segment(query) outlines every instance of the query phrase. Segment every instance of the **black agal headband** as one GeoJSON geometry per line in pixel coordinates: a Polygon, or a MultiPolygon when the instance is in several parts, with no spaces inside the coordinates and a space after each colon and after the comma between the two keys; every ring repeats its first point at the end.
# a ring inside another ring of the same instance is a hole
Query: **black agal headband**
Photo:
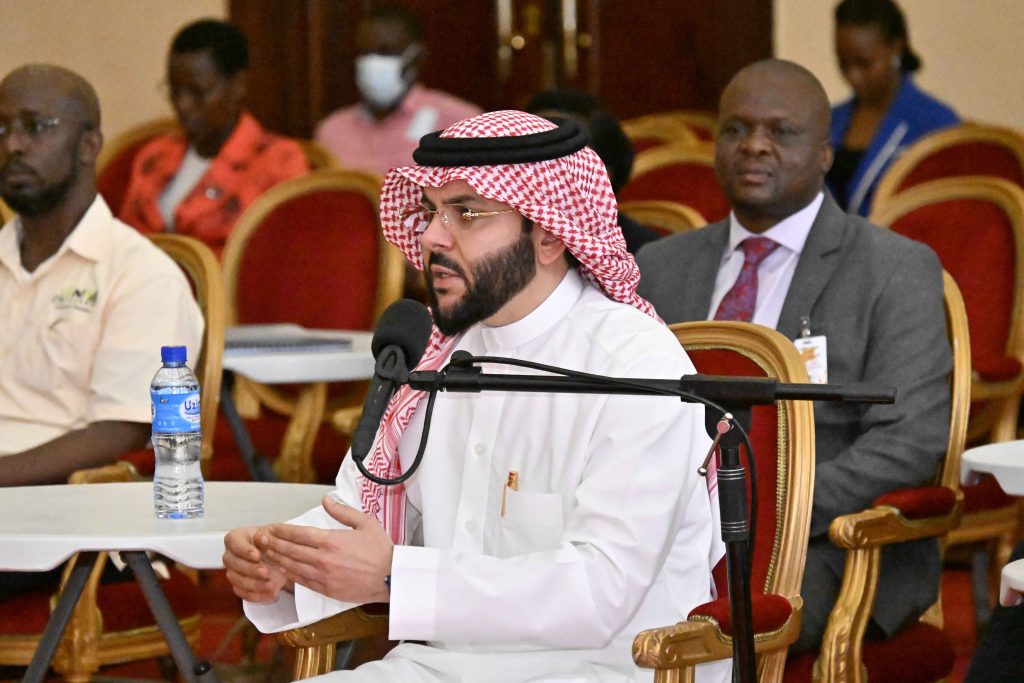
{"type": "Polygon", "coordinates": [[[589,134],[578,123],[561,119],[555,129],[531,134],[516,136],[473,138],[441,138],[442,130],[427,134],[420,139],[419,146],[413,153],[413,159],[421,166],[455,167],[460,166],[479,166],[526,163],[557,159],[574,153],[584,148],[589,141],[589,134]]]}

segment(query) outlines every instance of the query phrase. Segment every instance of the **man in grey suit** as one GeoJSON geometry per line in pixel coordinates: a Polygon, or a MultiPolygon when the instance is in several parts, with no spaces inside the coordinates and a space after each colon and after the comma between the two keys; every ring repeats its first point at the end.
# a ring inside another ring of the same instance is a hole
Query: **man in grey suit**
{"type": "MultiPolygon", "coordinates": [[[[802,591],[805,603],[801,636],[794,651],[818,647],[842,579],[845,554],[828,542],[828,526],[835,517],[869,507],[878,495],[931,481],[944,454],[948,435],[951,353],[946,334],[940,262],[929,248],[843,212],[823,188],[823,179],[833,160],[829,137],[829,104],[823,88],[810,72],[791,62],[768,60],[745,67],[727,86],[720,101],[720,128],[716,146],[716,173],[733,209],[728,220],[646,245],[637,256],[642,275],[640,290],[667,323],[710,319],[745,319],[774,328],[790,338],[813,337],[816,351],[827,358],[828,383],[863,382],[897,387],[895,405],[865,405],[823,402],[814,404],[816,428],[816,474],[808,556],[802,591]],[[757,256],[751,247],[762,241],[757,256]]],[[[895,546],[883,552],[881,576],[868,636],[887,637],[914,619],[935,601],[940,567],[937,543],[927,540],[895,546]]]]}

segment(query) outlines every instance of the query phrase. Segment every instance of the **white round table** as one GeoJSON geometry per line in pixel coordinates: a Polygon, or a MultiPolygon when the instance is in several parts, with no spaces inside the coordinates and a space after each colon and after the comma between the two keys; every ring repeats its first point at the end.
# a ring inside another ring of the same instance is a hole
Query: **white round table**
{"type": "Polygon", "coordinates": [[[60,639],[80,597],[97,551],[120,551],[131,568],[170,647],[171,654],[183,678],[190,683],[216,683],[216,675],[207,663],[196,661],[144,552],[157,551],[183,564],[200,569],[221,568],[225,533],[234,528],[286,521],[318,505],[331,486],[303,484],[235,482],[207,482],[205,486],[205,513],[201,518],[186,520],[159,519],[154,515],[152,482],[124,483],[0,488],[0,570],[41,571],[52,569],[76,553],[82,553],[63,588],[23,680],[28,683],[42,682],[60,639]]]}
{"type": "MultiPolygon", "coordinates": [[[[985,445],[969,449],[963,453],[961,471],[963,481],[969,482],[973,473],[988,473],[994,476],[1004,491],[1012,495],[1024,496],[1024,439],[985,445]]],[[[1005,606],[1013,606],[1021,603],[1024,592],[1024,560],[1019,560],[1008,564],[1001,570],[1000,603],[1005,606]]]]}

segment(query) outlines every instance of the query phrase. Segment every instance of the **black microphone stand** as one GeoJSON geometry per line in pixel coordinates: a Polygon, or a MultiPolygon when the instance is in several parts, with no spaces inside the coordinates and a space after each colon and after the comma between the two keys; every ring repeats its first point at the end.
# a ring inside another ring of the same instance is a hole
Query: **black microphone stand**
{"type": "MultiPolygon", "coordinates": [[[[706,417],[706,427],[721,449],[721,466],[717,472],[722,533],[725,544],[733,634],[734,677],[743,683],[754,683],[756,676],[750,585],[749,539],[750,533],[746,496],[746,472],[739,458],[739,444],[745,440],[745,428],[735,416],[748,423],[752,405],[771,404],[778,400],[835,400],[874,403],[893,403],[896,390],[862,385],[849,386],[781,383],[773,379],[688,375],[678,380],[615,378],[584,373],[513,359],[494,357],[474,357],[465,352],[455,352],[448,366],[440,371],[413,371],[389,378],[414,389],[433,393],[440,391],[479,393],[483,391],[647,395],[673,396],[687,402],[696,402],[720,410],[722,418],[706,417]],[[500,363],[542,370],[556,375],[500,375],[483,373],[476,363],[500,363]],[[730,428],[719,427],[723,420],[730,424],[730,428]]],[[[414,472],[414,466],[402,476],[402,482],[414,472]]],[[[416,466],[425,447],[421,442],[416,466]]],[[[357,464],[363,473],[367,474],[360,458],[357,464]]]]}

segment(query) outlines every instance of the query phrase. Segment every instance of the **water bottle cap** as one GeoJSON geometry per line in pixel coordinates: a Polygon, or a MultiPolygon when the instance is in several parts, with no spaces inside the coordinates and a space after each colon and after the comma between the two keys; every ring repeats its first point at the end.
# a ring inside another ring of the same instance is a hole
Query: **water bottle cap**
{"type": "Polygon", "coordinates": [[[164,363],[186,363],[187,351],[185,346],[161,346],[161,361],[164,363]]]}

